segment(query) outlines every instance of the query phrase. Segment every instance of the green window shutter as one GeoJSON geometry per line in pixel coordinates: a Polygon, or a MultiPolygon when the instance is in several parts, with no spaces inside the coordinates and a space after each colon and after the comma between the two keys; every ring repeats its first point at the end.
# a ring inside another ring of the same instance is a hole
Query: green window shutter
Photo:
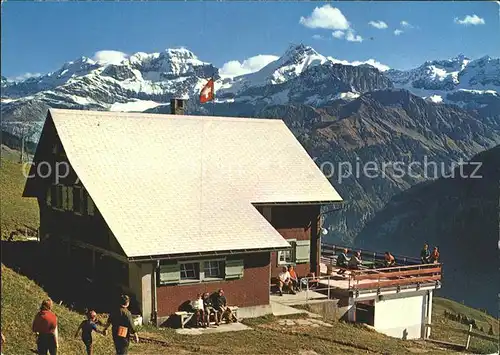
{"type": "Polygon", "coordinates": [[[171,264],[167,265],[160,265],[159,272],[159,280],[160,284],[171,284],[178,283],[180,279],[180,265],[178,264],[171,264]]]}
{"type": "Polygon", "coordinates": [[[62,186],[61,188],[62,200],[62,204],[61,208],[64,210],[67,210],[68,203],[67,194],[68,187],[66,186],[62,186]]]}
{"type": "Polygon", "coordinates": [[[295,254],[296,262],[297,264],[304,263],[309,263],[310,261],[310,240],[299,240],[295,242],[295,254]]]}
{"type": "Polygon", "coordinates": [[[67,204],[66,209],[69,210],[73,210],[74,206],[73,205],[73,187],[67,187],[67,204]]]}
{"type": "Polygon", "coordinates": [[[79,204],[80,204],[79,208],[79,212],[82,214],[86,213],[85,212],[85,205],[84,196],[84,192],[83,188],[81,188],[78,190],[79,196],[79,204]]]}
{"type": "Polygon", "coordinates": [[[235,260],[226,260],[225,271],[225,278],[227,279],[231,279],[242,278],[244,273],[244,260],[242,259],[239,259],[235,260]]]}
{"type": "Polygon", "coordinates": [[[95,206],[91,198],[87,193],[87,209],[88,215],[89,215],[93,216],[95,211],[95,206]]]}
{"type": "Polygon", "coordinates": [[[51,192],[52,188],[50,186],[47,190],[46,197],[46,202],[47,206],[51,206],[52,200],[51,202],[52,196],[52,190],[51,192]]]}

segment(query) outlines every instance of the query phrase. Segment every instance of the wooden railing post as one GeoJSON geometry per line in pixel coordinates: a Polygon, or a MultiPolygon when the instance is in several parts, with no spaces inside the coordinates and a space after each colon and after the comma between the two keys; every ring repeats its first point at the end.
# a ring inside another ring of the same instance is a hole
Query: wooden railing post
{"type": "Polygon", "coordinates": [[[467,333],[467,338],[465,346],[465,350],[468,350],[470,344],[470,340],[472,332],[472,324],[470,324],[469,326],[468,335],[467,333]]]}
{"type": "Polygon", "coordinates": [[[328,291],[327,289],[328,296],[328,300],[330,300],[330,275],[328,275],[328,291]]]}

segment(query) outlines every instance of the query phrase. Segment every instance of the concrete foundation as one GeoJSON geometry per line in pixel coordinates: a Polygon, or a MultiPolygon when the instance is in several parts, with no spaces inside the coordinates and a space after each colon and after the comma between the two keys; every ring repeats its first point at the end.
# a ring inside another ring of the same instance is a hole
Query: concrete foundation
{"type": "Polygon", "coordinates": [[[242,319],[249,318],[255,318],[260,317],[271,314],[273,313],[271,305],[260,305],[262,306],[243,307],[238,309],[238,318],[242,319]]]}

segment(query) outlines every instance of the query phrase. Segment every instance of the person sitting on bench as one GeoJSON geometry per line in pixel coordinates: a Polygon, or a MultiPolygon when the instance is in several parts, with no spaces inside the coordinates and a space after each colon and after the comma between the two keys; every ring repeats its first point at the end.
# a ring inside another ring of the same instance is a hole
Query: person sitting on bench
{"type": "Polygon", "coordinates": [[[192,306],[195,312],[196,326],[199,327],[201,326],[206,327],[205,316],[204,304],[202,296],[202,294],[198,294],[196,300],[192,301],[192,306]]]}
{"type": "Polygon", "coordinates": [[[384,263],[385,267],[391,267],[396,265],[394,256],[392,256],[390,252],[386,251],[385,254],[384,259],[384,263]]]}
{"type": "Polygon", "coordinates": [[[341,275],[345,273],[348,267],[348,264],[350,259],[347,257],[348,249],[343,249],[343,252],[337,257],[336,266],[340,268],[340,270],[336,273],[340,275],[341,275]]]}
{"type": "Polygon", "coordinates": [[[219,325],[222,319],[226,319],[227,323],[238,321],[231,310],[227,305],[227,301],[223,290],[219,288],[218,292],[213,295],[212,303],[215,310],[217,310],[217,317],[216,325],[219,325]]]}
{"type": "Polygon", "coordinates": [[[292,282],[290,274],[286,266],[284,266],[278,276],[279,288],[279,295],[282,296],[283,294],[283,287],[285,286],[289,289],[290,293],[295,294],[293,290],[293,282],[292,282]]]}
{"type": "Polygon", "coordinates": [[[366,268],[362,265],[361,253],[358,250],[350,259],[348,263],[348,265],[349,269],[358,270],[366,268]]]}
{"type": "Polygon", "coordinates": [[[212,298],[211,300],[210,295],[207,291],[203,296],[204,311],[205,315],[205,319],[207,327],[211,326],[210,325],[210,316],[213,314],[215,314],[215,310],[212,303],[212,298]]]}
{"type": "Polygon", "coordinates": [[[299,290],[299,280],[296,272],[293,265],[291,265],[288,267],[288,271],[290,275],[290,280],[292,281],[292,285],[294,290],[297,291],[299,290]]]}

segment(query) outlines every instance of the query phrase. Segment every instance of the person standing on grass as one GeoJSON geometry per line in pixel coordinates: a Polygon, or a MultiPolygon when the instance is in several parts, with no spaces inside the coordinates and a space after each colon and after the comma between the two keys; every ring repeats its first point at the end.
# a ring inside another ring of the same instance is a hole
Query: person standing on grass
{"type": "Polygon", "coordinates": [[[112,325],[112,334],[116,352],[117,355],[128,355],[129,340],[129,336],[134,336],[136,343],[139,339],[133,323],[132,315],[128,309],[130,302],[130,298],[126,295],[122,295],[120,299],[120,308],[110,314],[108,321],[103,330],[103,334],[106,335],[108,327],[112,325]]]}
{"type": "Polygon", "coordinates": [[[78,337],[79,331],[82,330],[82,334],[81,337],[84,344],[86,348],[87,355],[93,355],[93,348],[92,344],[93,342],[92,335],[92,331],[102,334],[104,334],[104,332],[97,329],[97,315],[95,311],[91,310],[91,311],[87,312],[87,319],[83,321],[79,326],[75,334],[75,337],[78,337]]]}
{"type": "Polygon", "coordinates": [[[57,317],[52,311],[53,303],[50,298],[43,301],[41,305],[40,310],[35,317],[32,325],[32,329],[37,335],[37,353],[40,355],[47,355],[48,352],[51,355],[56,355],[58,346],[57,327],[57,317]]]}
{"type": "Polygon", "coordinates": [[[3,355],[3,346],[5,342],[5,338],[3,334],[3,331],[1,334],[0,350],[0,354],[3,355]]]}

